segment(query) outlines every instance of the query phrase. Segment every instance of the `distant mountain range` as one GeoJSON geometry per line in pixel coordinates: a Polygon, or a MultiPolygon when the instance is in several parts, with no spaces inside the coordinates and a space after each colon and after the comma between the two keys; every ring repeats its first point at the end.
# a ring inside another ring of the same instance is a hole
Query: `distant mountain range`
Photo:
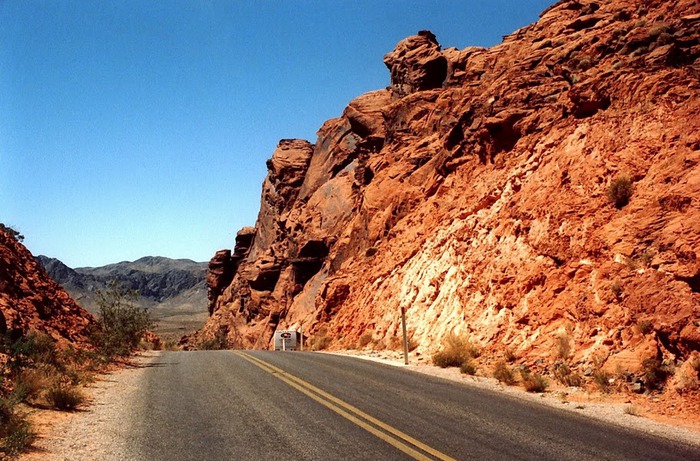
{"type": "Polygon", "coordinates": [[[44,268],[50,277],[60,284],[82,307],[94,314],[99,310],[96,301],[98,291],[106,288],[110,282],[116,280],[126,287],[139,293],[137,304],[149,309],[158,323],[157,331],[165,339],[178,339],[181,335],[195,330],[202,326],[208,317],[206,298],[206,283],[207,263],[183,259],[176,259],[154,256],[147,256],[132,262],[126,261],[99,267],[90,267],[70,268],[58,259],[40,255],[35,258],[44,268]]]}

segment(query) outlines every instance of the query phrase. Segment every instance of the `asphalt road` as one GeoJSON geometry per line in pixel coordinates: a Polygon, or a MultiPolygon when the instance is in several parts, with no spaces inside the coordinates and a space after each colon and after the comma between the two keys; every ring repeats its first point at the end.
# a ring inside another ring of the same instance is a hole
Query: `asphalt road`
{"type": "Polygon", "coordinates": [[[123,459],[156,461],[197,460],[381,460],[423,459],[494,460],[700,460],[700,449],[597,422],[574,414],[453,382],[355,358],[302,352],[232,351],[207,351],[203,352],[165,352],[150,363],[139,385],[138,402],[129,402],[131,413],[127,431],[130,451],[123,459]]]}

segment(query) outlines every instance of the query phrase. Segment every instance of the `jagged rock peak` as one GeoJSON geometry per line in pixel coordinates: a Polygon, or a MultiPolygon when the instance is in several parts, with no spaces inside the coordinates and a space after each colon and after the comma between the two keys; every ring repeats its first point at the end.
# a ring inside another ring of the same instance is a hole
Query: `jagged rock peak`
{"type": "Polygon", "coordinates": [[[393,51],[384,56],[384,62],[391,74],[391,89],[400,96],[404,96],[413,92],[441,87],[447,77],[448,61],[441,52],[441,47],[433,33],[424,29],[416,35],[407,38],[399,42],[393,51]]]}

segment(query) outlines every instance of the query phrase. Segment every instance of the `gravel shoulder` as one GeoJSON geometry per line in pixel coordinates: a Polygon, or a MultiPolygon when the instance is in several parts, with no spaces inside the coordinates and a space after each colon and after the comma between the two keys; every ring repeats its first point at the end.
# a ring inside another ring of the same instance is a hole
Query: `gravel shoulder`
{"type": "Polygon", "coordinates": [[[72,413],[63,413],[45,410],[33,411],[30,417],[38,433],[38,437],[32,451],[20,457],[20,461],[87,461],[102,460],[106,461],[127,460],[120,453],[126,453],[125,449],[129,442],[127,436],[127,422],[132,411],[129,402],[135,402],[139,383],[150,361],[159,356],[161,352],[149,351],[140,354],[133,359],[133,365],[97,377],[96,381],[84,389],[89,402],[83,409],[72,413]]]}
{"type": "Polygon", "coordinates": [[[604,395],[597,393],[590,393],[578,388],[556,388],[544,393],[529,393],[516,386],[503,386],[496,379],[462,374],[457,368],[442,368],[429,364],[423,357],[418,361],[414,359],[408,365],[404,365],[402,354],[394,351],[370,352],[351,350],[341,351],[323,352],[333,354],[346,355],[399,367],[416,372],[449,380],[535,402],[545,405],[562,409],[609,423],[695,446],[700,446],[700,423],[695,419],[682,419],[663,418],[667,421],[660,421],[661,417],[650,412],[637,396],[628,396],[617,394],[604,395]],[[637,397],[636,402],[630,399],[637,397]]]}

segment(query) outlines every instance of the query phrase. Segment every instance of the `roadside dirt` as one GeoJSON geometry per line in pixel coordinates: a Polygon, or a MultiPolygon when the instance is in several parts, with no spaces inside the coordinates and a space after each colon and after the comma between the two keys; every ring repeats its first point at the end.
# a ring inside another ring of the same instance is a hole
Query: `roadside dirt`
{"type": "Polygon", "coordinates": [[[417,372],[507,394],[519,398],[525,399],[622,426],[694,445],[700,446],[700,413],[696,404],[689,408],[680,408],[677,402],[667,395],[662,398],[653,394],[645,395],[614,393],[605,394],[588,389],[570,387],[566,388],[550,380],[548,390],[543,393],[529,393],[519,386],[505,386],[493,378],[485,376],[471,376],[460,373],[459,368],[442,368],[432,365],[428,357],[409,355],[409,365],[404,365],[403,353],[395,351],[372,351],[340,350],[326,353],[341,354],[401,367],[417,372]]]}

